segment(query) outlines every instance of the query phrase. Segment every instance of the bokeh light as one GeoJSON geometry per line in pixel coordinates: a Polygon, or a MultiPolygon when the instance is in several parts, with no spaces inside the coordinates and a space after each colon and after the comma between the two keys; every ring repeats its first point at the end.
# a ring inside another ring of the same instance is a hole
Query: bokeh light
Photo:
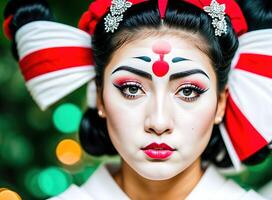
{"type": "Polygon", "coordinates": [[[66,103],[68,104],[63,104],[58,107],[54,112],[53,117],[53,121],[56,128],[63,133],[68,134],[74,133],[74,132],[78,131],[79,126],[82,115],[82,113],[80,109],[75,105],[70,103],[66,103]]]}
{"type": "Polygon", "coordinates": [[[72,181],[72,179],[69,174],[62,169],[58,167],[49,167],[41,172],[38,177],[38,183],[41,191],[45,194],[49,196],[54,196],[59,194],[65,191],[70,185],[72,181]]]}
{"type": "Polygon", "coordinates": [[[31,144],[24,135],[15,133],[13,132],[7,132],[4,134],[0,134],[2,135],[2,139],[0,147],[0,158],[6,162],[4,163],[11,165],[19,167],[23,166],[29,163],[33,158],[33,148],[31,144]]]}
{"type": "Polygon", "coordinates": [[[0,188],[0,200],[22,200],[20,196],[15,192],[5,188],[0,188]]]}
{"type": "Polygon", "coordinates": [[[77,163],[81,159],[82,151],[80,146],[76,141],[69,139],[65,139],[59,143],[56,149],[56,153],[58,160],[64,164],[69,165],[73,165],[77,163]]]}
{"type": "Polygon", "coordinates": [[[46,198],[47,194],[46,196],[41,190],[38,183],[38,179],[39,175],[41,172],[41,170],[36,168],[31,168],[25,175],[24,180],[24,184],[27,190],[34,196],[38,198],[46,198]]]}

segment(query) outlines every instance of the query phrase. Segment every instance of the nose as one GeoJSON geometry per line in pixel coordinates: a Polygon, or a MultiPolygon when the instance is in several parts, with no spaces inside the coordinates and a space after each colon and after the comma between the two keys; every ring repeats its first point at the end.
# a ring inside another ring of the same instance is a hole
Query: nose
{"type": "Polygon", "coordinates": [[[145,119],[145,132],[160,135],[167,133],[172,133],[174,124],[173,119],[173,114],[171,110],[171,103],[167,101],[167,97],[161,97],[163,98],[158,98],[153,101],[149,104],[147,109],[148,113],[145,119]]]}

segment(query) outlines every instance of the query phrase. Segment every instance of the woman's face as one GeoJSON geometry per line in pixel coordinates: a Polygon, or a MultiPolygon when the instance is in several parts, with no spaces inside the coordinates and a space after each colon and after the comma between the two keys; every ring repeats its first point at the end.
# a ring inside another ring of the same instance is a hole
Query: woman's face
{"type": "Polygon", "coordinates": [[[216,119],[222,112],[217,111],[218,104],[216,84],[216,76],[208,56],[195,46],[193,41],[167,35],[165,36],[149,37],[145,39],[138,39],[123,46],[114,53],[110,62],[106,67],[104,75],[104,86],[102,96],[98,103],[98,108],[102,110],[106,119],[109,135],[116,149],[127,164],[143,177],[153,180],[164,180],[175,176],[191,165],[203,152],[211,136],[211,132],[216,119]]]}

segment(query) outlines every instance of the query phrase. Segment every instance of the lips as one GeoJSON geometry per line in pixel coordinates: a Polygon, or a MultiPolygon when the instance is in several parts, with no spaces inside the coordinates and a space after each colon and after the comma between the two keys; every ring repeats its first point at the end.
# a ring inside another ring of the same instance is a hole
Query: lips
{"type": "Polygon", "coordinates": [[[159,144],[157,143],[152,143],[147,146],[141,149],[144,150],[150,149],[159,150],[168,150],[173,151],[175,150],[166,144],[164,143],[159,144]]]}
{"type": "Polygon", "coordinates": [[[160,160],[166,159],[172,155],[175,150],[176,149],[171,148],[171,147],[164,143],[159,144],[155,143],[152,143],[147,146],[141,149],[149,158],[160,160]]]}

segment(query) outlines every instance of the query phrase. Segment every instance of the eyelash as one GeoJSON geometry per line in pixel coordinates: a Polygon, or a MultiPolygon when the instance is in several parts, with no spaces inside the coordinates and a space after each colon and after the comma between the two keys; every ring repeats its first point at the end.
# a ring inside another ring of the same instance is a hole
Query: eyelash
{"type": "MultiPolygon", "coordinates": [[[[115,84],[114,85],[121,93],[125,98],[130,99],[135,99],[141,95],[137,94],[129,94],[124,91],[132,87],[136,87],[138,90],[137,89],[137,93],[139,89],[144,93],[143,87],[140,83],[134,82],[126,82],[121,85],[115,84]]],[[[200,96],[201,95],[207,91],[207,89],[203,89],[195,85],[191,84],[185,84],[181,86],[176,94],[180,93],[181,91],[186,89],[190,89],[191,91],[196,93],[196,96],[192,97],[180,96],[181,99],[187,102],[192,102],[198,99],[200,96]]]]}
{"type": "Polygon", "coordinates": [[[185,84],[181,86],[176,94],[177,94],[186,89],[190,89],[191,91],[189,92],[195,93],[197,94],[193,97],[180,96],[179,98],[180,98],[185,101],[188,102],[192,102],[197,100],[203,93],[207,91],[207,89],[203,89],[195,85],[191,84],[185,84]]]}
{"type": "MultiPolygon", "coordinates": [[[[125,89],[132,88],[132,87],[136,87],[136,88],[141,90],[144,94],[145,93],[143,89],[143,87],[140,83],[134,82],[127,82],[121,85],[114,84],[114,85],[118,90],[119,88],[119,90],[124,97],[128,99],[135,99],[139,96],[141,95],[138,94],[129,94],[125,92],[125,89]]],[[[138,90],[137,91],[138,93],[138,90]]]]}

